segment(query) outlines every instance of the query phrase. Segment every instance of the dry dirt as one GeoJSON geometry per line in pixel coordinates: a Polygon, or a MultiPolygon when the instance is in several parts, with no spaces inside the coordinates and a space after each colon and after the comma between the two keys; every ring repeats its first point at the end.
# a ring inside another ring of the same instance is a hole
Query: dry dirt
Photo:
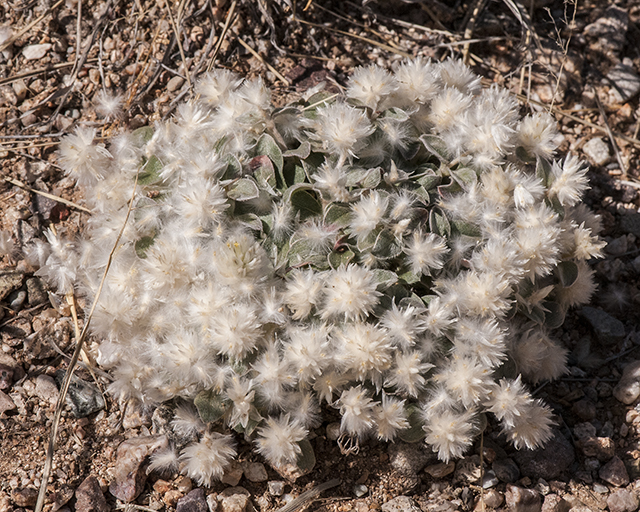
{"type": "MultiPolygon", "coordinates": [[[[467,58],[476,73],[521,94],[523,112],[541,105],[556,112],[564,139],[561,149],[591,160],[591,188],[585,200],[602,218],[609,247],[606,259],[594,263],[599,289],[593,305],[624,323],[625,337],[606,342],[598,338],[579,311],[570,314],[564,326],[554,333],[571,350],[571,374],[536,390],[536,394],[554,408],[562,432],[574,444],[576,460],[551,483],[521,473],[517,485],[563,496],[568,505],[593,510],[604,509],[617,487],[600,479],[601,462],[577,447],[575,424],[589,422],[600,437],[612,439],[616,454],[625,464],[631,483],[620,487],[640,491],[640,417],[636,409],[611,397],[625,364],[640,357],[639,311],[640,239],[639,117],[637,89],[630,97],[620,88],[623,81],[632,90],[640,69],[640,5],[631,0],[572,2],[534,0],[530,2],[404,1],[305,1],[289,6],[285,0],[184,0],[169,5],[163,0],[82,0],[79,42],[77,31],[78,1],[0,0],[0,96],[0,220],[0,229],[9,230],[18,246],[26,243],[50,225],[69,234],[79,232],[88,214],[32,192],[33,188],[82,204],[82,195],[56,165],[56,143],[78,125],[96,126],[102,138],[170,116],[178,101],[189,97],[189,84],[210,66],[227,67],[242,76],[261,76],[272,89],[276,103],[282,104],[321,81],[339,89],[355,66],[375,63],[389,68],[404,57],[421,55],[437,59],[462,55],[465,39],[473,39],[467,58]],[[103,118],[94,106],[101,90],[124,95],[125,113],[116,119],[103,118]],[[621,63],[632,77],[617,79],[614,72],[621,63]],[[593,138],[601,138],[605,156],[599,157],[593,138]],[[611,128],[623,170],[604,125],[611,128]],[[520,8],[521,22],[506,5],[520,8]]],[[[20,260],[0,260],[0,383],[7,382],[2,392],[17,406],[0,415],[0,511],[19,510],[33,502],[30,489],[38,489],[54,407],[37,383],[65,368],[74,345],[68,307],[52,305],[31,279],[33,270],[20,260]],[[1,378],[8,365],[14,376],[1,378]],[[51,338],[63,354],[52,348],[51,338]]],[[[337,476],[343,482],[310,506],[314,510],[377,510],[394,497],[410,495],[422,510],[471,510],[482,505],[478,482],[466,478],[462,461],[455,472],[440,479],[421,469],[412,472],[397,461],[400,448],[371,441],[364,444],[357,455],[342,456],[335,442],[326,439],[329,415],[312,440],[318,460],[315,471],[284,488],[292,496],[337,476]],[[354,497],[356,485],[367,486],[361,498],[354,497]]],[[[119,506],[106,489],[113,476],[116,449],[122,440],[149,433],[153,428],[147,420],[137,427],[123,428],[123,406],[107,397],[106,409],[79,420],[64,411],[45,510],[74,510],[74,491],[89,474],[97,476],[111,509],[119,506]]],[[[141,510],[173,510],[166,492],[176,490],[173,499],[185,493],[189,486],[173,477],[164,490],[153,474],[136,503],[141,510]]],[[[239,483],[251,492],[254,507],[273,511],[284,504],[283,498],[269,494],[266,483],[251,483],[244,479],[239,483]]],[[[502,448],[513,454],[490,426],[486,429],[484,455],[489,464],[502,448]]],[[[422,466],[436,464],[419,446],[407,449],[423,457],[422,466]]],[[[241,445],[240,460],[258,460],[247,444],[241,445]]],[[[490,493],[503,497],[507,484],[499,482],[490,493]]],[[[93,377],[82,368],[76,374],[89,383],[93,377]]],[[[217,484],[206,492],[221,492],[226,485],[217,484]]],[[[281,479],[268,467],[270,481],[281,479]]],[[[98,376],[102,390],[109,381],[98,376]]]]}

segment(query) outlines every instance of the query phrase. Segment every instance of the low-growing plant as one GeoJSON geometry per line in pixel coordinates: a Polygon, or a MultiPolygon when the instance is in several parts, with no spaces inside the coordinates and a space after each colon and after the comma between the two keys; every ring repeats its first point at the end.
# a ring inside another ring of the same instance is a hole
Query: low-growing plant
{"type": "Polygon", "coordinates": [[[74,291],[94,299],[111,250],[131,208],[92,321],[92,333],[101,340],[98,361],[115,378],[109,390],[120,399],[135,398],[146,404],[175,403],[176,446],[155,456],[153,468],[176,468],[204,485],[219,477],[236,454],[232,430],[254,442],[256,451],[274,466],[309,463],[308,430],[320,425],[324,404],[340,411],[343,448],[367,437],[425,442],[444,460],[462,456],[475,440],[489,412],[516,448],[535,448],[551,438],[552,412],[524,385],[558,377],[566,371],[566,350],[548,334],[562,324],[568,308],[587,302],[595,288],[588,259],[601,256],[600,221],[580,202],[587,185],[587,167],[572,156],[554,161],[558,135],[554,120],[544,111],[521,117],[515,97],[501,87],[482,88],[478,77],[457,60],[433,63],[419,58],[401,63],[393,73],[374,65],[355,69],[344,95],[336,97],[318,89],[284,108],[275,108],[261,80],[242,80],[227,70],[214,71],[196,83],[197,98],[181,105],[173,120],[116,136],[107,146],[94,143],[95,129],[81,128],[60,143],[60,165],[83,186],[92,214],[82,239],[74,244],[48,232],[49,245],[32,245],[28,255],[60,292],[74,291]]]}

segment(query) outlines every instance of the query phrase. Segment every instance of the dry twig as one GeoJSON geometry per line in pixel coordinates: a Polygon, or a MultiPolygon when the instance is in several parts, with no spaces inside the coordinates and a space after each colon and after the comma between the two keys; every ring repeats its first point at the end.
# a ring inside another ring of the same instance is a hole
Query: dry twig
{"type": "Polygon", "coordinates": [[[35,510],[35,512],[42,512],[49,477],[51,473],[57,433],[66,396],[68,392],[74,370],[80,356],[88,329],[100,296],[115,253],[118,247],[132,210],[133,202],[137,188],[139,172],[138,170],[134,185],[126,216],[117,237],[113,247],[110,252],[102,278],[90,310],[87,316],[82,330],[79,337],[76,341],[76,347],[68,366],[63,383],[60,390],[52,424],[45,462],[42,475],[42,479],[35,510]]]}
{"type": "Polygon", "coordinates": [[[627,170],[618,147],[615,137],[611,129],[605,110],[595,89],[593,89],[594,96],[601,116],[604,122],[607,134],[610,141],[612,145],[620,170],[625,178],[627,174],[627,170]]]}
{"type": "Polygon", "coordinates": [[[66,205],[91,214],[91,210],[88,209],[73,202],[46,192],[34,189],[19,181],[12,178],[2,177],[6,182],[30,192],[34,193],[61,203],[66,205]]]}
{"type": "Polygon", "coordinates": [[[287,86],[289,86],[290,82],[272,66],[259,54],[239,36],[237,38],[238,42],[254,56],[262,62],[277,78],[287,86]]]}

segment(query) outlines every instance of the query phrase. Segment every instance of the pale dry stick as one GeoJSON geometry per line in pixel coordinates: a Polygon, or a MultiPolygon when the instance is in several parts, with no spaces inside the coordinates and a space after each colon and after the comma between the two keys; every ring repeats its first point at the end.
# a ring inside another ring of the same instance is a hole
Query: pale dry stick
{"type": "Polygon", "coordinates": [[[255,57],[259,60],[282,82],[287,86],[289,86],[290,82],[272,66],[258,53],[239,36],[238,35],[237,39],[240,44],[246,49],[255,57]]]}
{"type": "Polygon", "coordinates": [[[109,255],[104,272],[90,310],[86,318],[85,323],[79,337],[76,341],[76,347],[69,362],[63,383],[60,390],[52,423],[45,463],[43,470],[41,484],[35,509],[35,512],[42,512],[49,477],[51,473],[57,433],[65,400],[69,389],[73,372],[78,361],[91,320],[98,303],[103,287],[115,253],[118,248],[122,235],[126,227],[132,209],[138,182],[139,169],[134,184],[132,194],[124,221],[109,255]]]}
{"type": "MultiPolygon", "coordinates": [[[[560,33],[551,14],[550,10],[547,9],[552,20],[557,36],[557,42],[563,50],[563,54],[564,56],[561,63],[560,70],[557,76],[555,87],[551,101],[551,107],[554,106],[556,96],[559,89],[561,79],[568,57],[568,52],[573,32],[573,26],[575,26],[575,20],[578,7],[578,0],[575,0],[573,14],[571,22],[569,25],[571,27],[565,44],[562,44],[562,41],[560,33]]],[[[566,21],[566,3],[565,5],[565,23],[566,21]]]]}
{"type": "Polygon", "coordinates": [[[420,6],[427,14],[436,25],[442,30],[446,30],[446,27],[440,20],[429,6],[425,3],[421,2],[420,6]]]}
{"type": "Polygon", "coordinates": [[[277,512],[293,512],[301,509],[305,507],[324,491],[342,484],[340,479],[332,479],[309,490],[303,493],[299,496],[291,501],[287,504],[276,511],[277,512]]]}
{"type": "MultiPolygon", "coordinates": [[[[4,85],[9,84],[21,79],[25,78],[29,78],[35,76],[39,74],[44,73],[51,71],[62,69],[66,67],[71,67],[75,63],[67,62],[57,64],[45,67],[38,68],[34,70],[15,75],[0,79],[0,85],[4,85]]],[[[86,63],[92,63],[97,62],[98,59],[87,59],[86,63]]]]}
{"type": "Polygon", "coordinates": [[[235,22],[234,14],[237,4],[237,0],[233,0],[233,1],[227,13],[222,31],[219,37],[217,42],[213,53],[208,63],[206,71],[210,72],[213,67],[216,58],[220,50],[222,43],[231,24],[232,17],[235,22]]]}
{"type": "Polygon", "coordinates": [[[180,32],[177,25],[172,12],[169,2],[165,2],[165,6],[167,10],[174,33],[183,64],[185,76],[189,90],[192,88],[192,84],[188,67],[188,64],[184,52],[180,36],[180,32]]]}
{"type": "Polygon", "coordinates": [[[329,101],[339,96],[341,94],[337,93],[336,93],[332,95],[317,102],[307,106],[302,109],[302,111],[304,111],[309,110],[329,101]]]}
{"type": "Polygon", "coordinates": [[[406,58],[410,58],[412,56],[408,53],[397,49],[369,38],[337,29],[320,24],[307,21],[296,17],[295,20],[303,24],[322,29],[356,39],[361,40],[390,52],[400,55],[406,58]]]}
{"type": "Polygon", "coordinates": [[[34,193],[61,203],[66,205],[91,214],[92,211],[71,201],[70,201],[58,196],[34,189],[23,183],[19,181],[12,178],[2,177],[6,182],[30,192],[34,193]]]}
{"type": "MultiPolygon", "coordinates": [[[[459,36],[447,30],[445,26],[444,30],[439,29],[435,29],[412,23],[406,21],[376,13],[376,18],[392,22],[404,28],[411,28],[432,34],[442,35],[451,39],[457,39],[459,36]]],[[[362,6],[349,1],[345,3],[362,12],[366,10],[362,6]]]]}
{"type": "MultiPolygon", "coordinates": [[[[70,308],[70,310],[74,324],[74,330],[75,338],[79,340],[80,332],[76,303],[76,299],[73,291],[65,295],[65,298],[70,308]]],[[[92,368],[97,365],[95,363],[83,346],[81,353],[83,361],[88,370],[101,393],[106,404],[106,397],[98,380],[92,368]]]]}
{"type": "MultiPolygon", "coordinates": [[[[472,11],[464,32],[463,37],[464,40],[468,40],[472,37],[475,26],[476,21],[481,12],[484,8],[488,0],[476,0],[472,11]]],[[[466,42],[462,50],[462,59],[464,64],[468,66],[469,58],[469,53],[470,43],[466,42]]]]}
{"type": "Polygon", "coordinates": [[[12,43],[21,37],[35,26],[42,21],[55,9],[61,5],[66,1],[64,0],[60,0],[49,8],[39,17],[24,27],[18,32],[5,41],[0,46],[0,51],[2,51],[9,47],[12,43]]]}
{"type": "Polygon", "coordinates": [[[360,27],[369,32],[375,35],[381,39],[394,48],[401,49],[400,47],[388,39],[385,35],[378,31],[366,26],[366,25],[355,20],[347,16],[339,14],[324,7],[318,4],[314,4],[313,6],[319,9],[332,15],[337,18],[360,27]]]}
{"type": "Polygon", "coordinates": [[[77,0],[77,9],[76,32],[76,49],[74,65],[72,69],[71,75],[73,75],[75,81],[78,71],[77,66],[79,62],[80,56],[82,38],[81,33],[82,7],[82,0],[77,0]]]}
{"type": "Polygon", "coordinates": [[[616,159],[624,177],[626,178],[627,174],[626,166],[625,166],[617,144],[616,140],[610,127],[606,113],[602,104],[599,98],[597,91],[593,88],[594,95],[600,114],[603,119],[606,129],[608,137],[612,145],[616,159]]]}
{"type": "Polygon", "coordinates": [[[509,38],[505,36],[491,36],[493,37],[468,39],[464,40],[456,41],[449,43],[442,43],[434,45],[433,48],[450,48],[463,45],[467,45],[475,43],[484,42],[490,42],[504,40],[508,40],[509,38]]]}

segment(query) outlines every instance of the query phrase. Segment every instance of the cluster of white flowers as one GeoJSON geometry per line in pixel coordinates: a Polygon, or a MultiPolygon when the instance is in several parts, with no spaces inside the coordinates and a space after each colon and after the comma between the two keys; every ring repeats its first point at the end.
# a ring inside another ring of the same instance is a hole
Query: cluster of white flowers
{"type": "Polygon", "coordinates": [[[335,100],[321,91],[285,108],[274,108],[261,80],[243,81],[228,71],[215,71],[196,84],[197,99],[182,105],[172,121],[118,136],[107,146],[93,144],[94,130],[80,129],[60,144],[61,165],[84,186],[91,215],[84,238],[74,247],[49,233],[50,254],[39,245],[29,255],[63,292],[73,287],[92,301],[112,247],[132,207],[92,321],[93,333],[101,339],[98,362],[113,372],[111,391],[121,399],[134,397],[145,403],[195,404],[198,414],[178,406],[173,428],[191,442],[158,456],[153,467],[175,467],[204,484],[219,476],[236,453],[228,427],[254,441],[257,452],[275,466],[297,462],[310,429],[319,424],[324,403],[340,410],[342,434],[353,442],[371,435],[385,441],[419,435],[444,460],[462,455],[479,433],[480,415],[491,412],[515,447],[536,447],[550,438],[551,410],[529,394],[524,383],[556,378],[566,370],[566,352],[548,333],[561,325],[567,308],[586,302],[595,288],[588,260],[602,255],[598,219],[578,202],[587,186],[586,167],[572,157],[552,161],[558,135],[552,117],[541,112],[521,118],[514,97],[500,88],[481,89],[479,78],[457,60],[435,64],[418,58],[399,65],[394,74],[373,65],[355,70],[344,98],[335,100]]]}

